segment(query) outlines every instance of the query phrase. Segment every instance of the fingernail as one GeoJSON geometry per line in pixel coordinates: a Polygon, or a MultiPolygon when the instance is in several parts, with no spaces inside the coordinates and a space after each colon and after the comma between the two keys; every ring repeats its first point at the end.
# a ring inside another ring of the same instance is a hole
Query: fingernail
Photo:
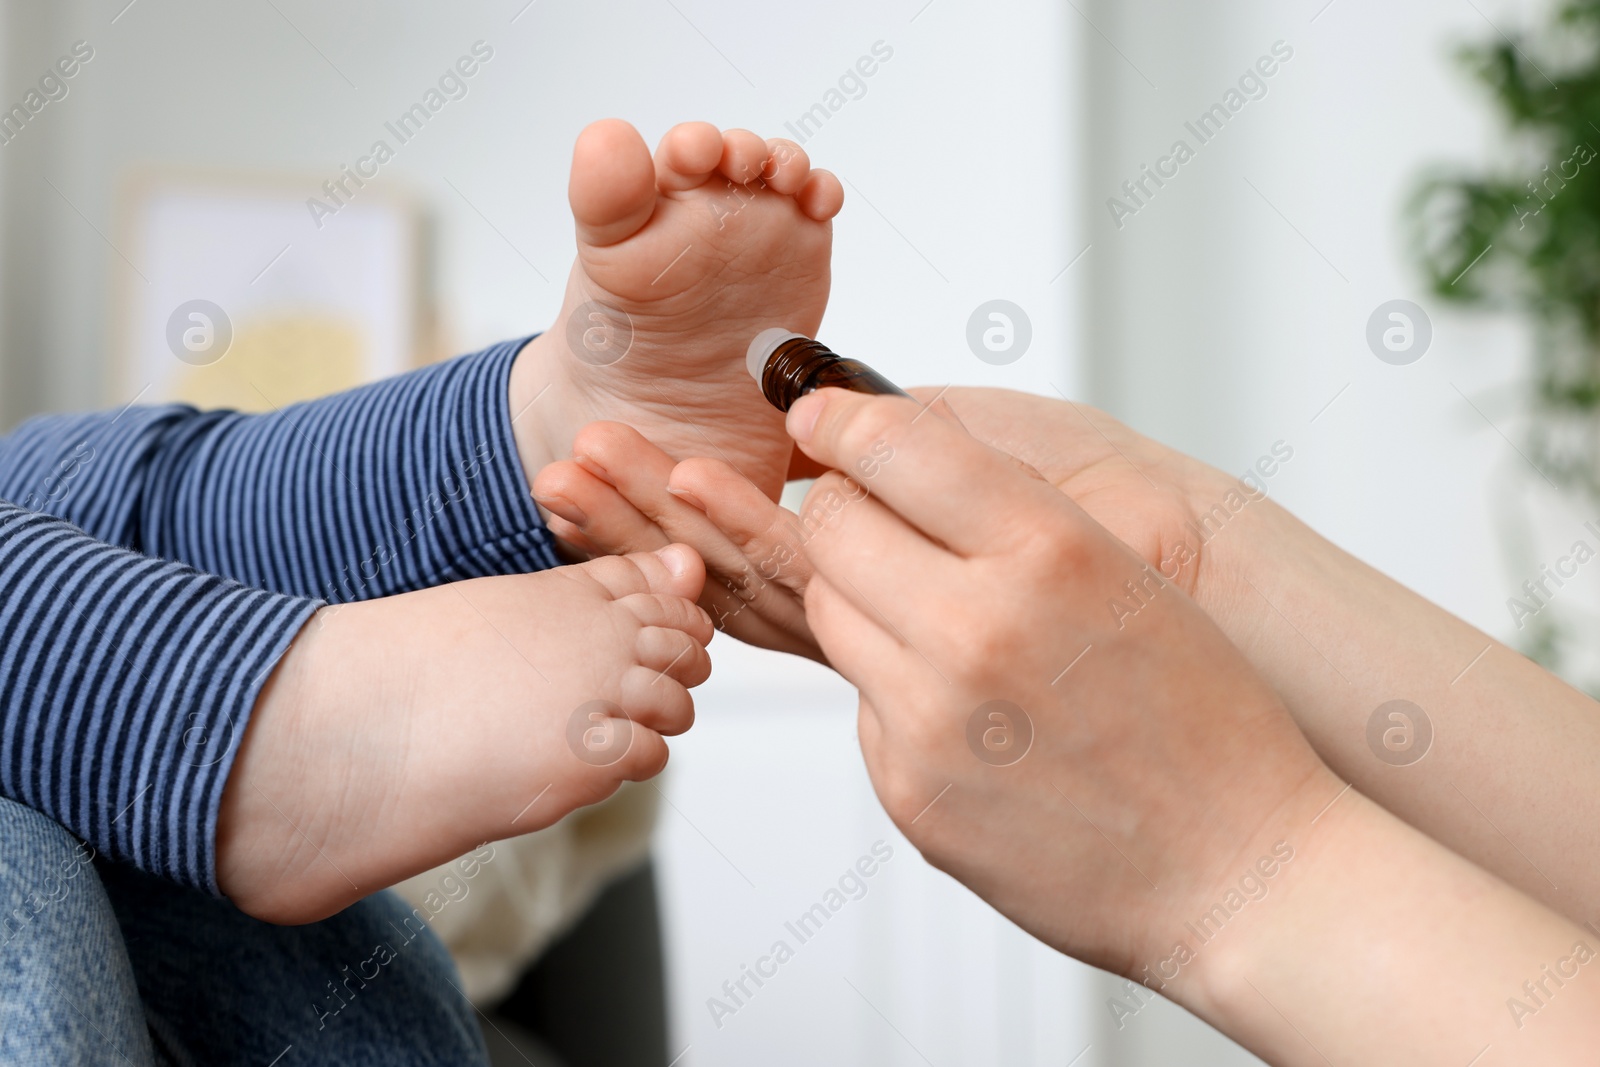
{"type": "Polygon", "coordinates": [[[690,570],[690,562],[685,555],[686,550],[684,546],[676,545],[670,545],[655,551],[655,555],[661,560],[673,577],[682,577],[690,570]]]}
{"type": "Polygon", "coordinates": [[[708,510],[705,504],[697,497],[693,494],[687,491],[669,486],[667,490],[670,494],[682,500],[689,505],[703,512],[708,510]]]}
{"type": "Polygon", "coordinates": [[[816,393],[810,393],[803,396],[792,405],[788,414],[786,424],[789,435],[797,442],[806,443],[811,439],[817,422],[827,403],[827,399],[816,393]]]}
{"type": "Polygon", "coordinates": [[[587,514],[570,501],[563,497],[551,496],[540,497],[534,496],[535,501],[553,514],[579,526],[585,525],[588,520],[587,514]]]}
{"type": "Polygon", "coordinates": [[[604,465],[587,454],[579,453],[574,453],[572,460],[586,470],[603,478],[607,478],[607,472],[604,465]]]}

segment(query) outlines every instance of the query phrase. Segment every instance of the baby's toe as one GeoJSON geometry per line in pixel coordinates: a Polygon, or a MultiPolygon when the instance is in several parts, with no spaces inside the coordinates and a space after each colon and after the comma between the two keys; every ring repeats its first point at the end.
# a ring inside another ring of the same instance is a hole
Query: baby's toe
{"type": "MultiPolygon", "coordinates": [[[[643,781],[659,773],[667,761],[666,744],[656,726],[663,724],[675,726],[693,719],[692,700],[686,714],[677,705],[678,697],[649,694],[623,676],[619,704],[598,700],[582,706],[583,718],[567,740],[570,752],[564,752],[556,768],[540,768],[556,771],[555,795],[547,800],[541,791],[524,819],[512,821],[519,833],[549,825],[572,810],[601,802],[611,796],[624,781],[643,781]],[[640,689],[640,699],[629,700],[629,689],[640,689]]],[[[527,791],[539,791],[542,773],[529,780],[527,791]]],[[[685,700],[688,693],[674,685],[685,700]]]]}
{"type": "Polygon", "coordinates": [[[731,129],[724,132],[722,152],[718,169],[723,176],[740,185],[748,184],[762,177],[769,156],[767,142],[751,131],[742,129],[731,129]]]}
{"type": "Polygon", "coordinates": [[[705,571],[703,562],[694,549],[675,543],[653,552],[643,552],[594,560],[580,565],[582,572],[605,589],[614,600],[641,593],[658,593],[693,599],[698,597],[704,586],[705,571]]]}
{"type": "Polygon", "coordinates": [[[642,627],[635,636],[635,653],[638,665],[687,687],[697,686],[709,678],[711,670],[709,655],[702,643],[682,630],[664,627],[642,627]]]}
{"type": "Polygon", "coordinates": [[[642,782],[655,778],[665,770],[671,753],[663,736],[654,730],[641,729],[636,731],[635,741],[626,758],[618,767],[620,777],[625,781],[642,782]]]}
{"type": "MultiPolygon", "coordinates": [[[[665,768],[669,757],[668,746],[661,733],[642,720],[631,720],[628,747],[620,759],[593,772],[605,786],[605,796],[609,796],[622,781],[642,782],[658,776],[665,768]]],[[[692,723],[692,704],[689,717],[692,723]]]]}
{"type": "Polygon", "coordinates": [[[769,155],[761,176],[769,188],[778,193],[792,196],[803,188],[810,173],[810,158],[799,145],[787,139],[775,138],[766,142],[769,155]]]}
{"type": "Polygon", "coordinates": [[[658,146],[655,157],[656,182],[662,191],[680,191],[697,188],[719,167],[723,153],[723,141],[721,130],[706,121],[677,124],[665,134],[658,146]]]}
{"type": "Polygon", "coordinates": [[[665,673],[636,665],[623,675],[620,686],[622,701],[637,729],[642,727],[661,735],[672,736],[686,732],[694,724],[695,712],[692,696],[684,686],[665,673]]]}
{"type": "Polygon", "coordinates": [[[639,133],[623,120],[609,119],[592,123],[580,135],[575,146],[569,183],[569,199],[580,241],[601,248],[629,238],[648,222],[653,212],[657,195],[654,169],[648,149],[639,133]]]}
{"type": "Polygon", "coordinates": [[[827,170],[813,170],[809,175],[805,184],[795,198],[805,214],[816,221],[827,221],[838,214],[844,203],[844,189],[838,178],[827,170]]]}
{"type": "Polygon", "coordinates": [[[704,646],[710,642],[715,631],[710,615],[697,604],[682,597],[662,594],[636,594],[617,601],[616,606],[630,612],[641,627],[658,627],[681,631],[704,646]]]}

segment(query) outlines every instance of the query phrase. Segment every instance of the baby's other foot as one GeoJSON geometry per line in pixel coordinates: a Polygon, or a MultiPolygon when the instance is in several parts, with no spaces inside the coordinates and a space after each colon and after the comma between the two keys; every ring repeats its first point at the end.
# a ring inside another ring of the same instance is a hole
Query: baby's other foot
{"type": "Polygon", "coordinates": [[[668,754],[663,735],[681,734],[694,720],[689,688],[708,678],[711,619],[690,600],[700,593],[705,574],[699,558],[684,545],[657,552],[608,558],[536,574],[468,581],[378,601],[327,609],[309,625],[276,673],[251,719],[226,788],[218,830],[218,884],[244,911],[273,922],[309,922],[478,846],[548,826],[578,807],[604,800],[625,781],[650,779],[664,767],[668,754]]]}
{"type": "Polygon", "coordinates": [[[820,324],[830,287],[831,219],[843,205],[843,186],[827,171],[812,170],[806,152],[792,142],[695,122],[676,126],[664,136],[653,158],[637,130],[617,119],[588,126],[575,146],[569,191],[579,250],[557,325],[528,345],[513,371],[511,409],[518,413],[549,389],[529,416],[538,439],[522,446],[530,479],[546,462],[568,458],[576,430],[593,420],[609,419],[634,425],[675,459],[707,454],[727,461],[773,500],[781,490],[791,450],[781,414],[767,404],[746,371],[745,354],[752,336],[775,325],[814,335],[820,324]]]}

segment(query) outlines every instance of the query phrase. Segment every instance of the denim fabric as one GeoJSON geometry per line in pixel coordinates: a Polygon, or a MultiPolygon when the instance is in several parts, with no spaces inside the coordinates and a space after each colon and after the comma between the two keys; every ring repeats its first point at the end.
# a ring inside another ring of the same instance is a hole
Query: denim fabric
{"type": "Polygon", "coordinates": [[[247,917],[226,901],[99,858],[52,820],[12,802],[0,800],[0,937],[0,1064],[205,1065],[391,1067],[487,1064],[487,1052],[451,960],[431,930],[392,893],[379,893],[322,922],[296,927],[273,926],[247,917]]]}
{"type": "Polygon", "coordinates": [[[0,964],[0,1064],[67,1066],[109,1064],[149,1067],[155,1063],[134,974],[115,915],[93,864],[94,852],[46,816],[8,800],[0,799],[0,964]]]}

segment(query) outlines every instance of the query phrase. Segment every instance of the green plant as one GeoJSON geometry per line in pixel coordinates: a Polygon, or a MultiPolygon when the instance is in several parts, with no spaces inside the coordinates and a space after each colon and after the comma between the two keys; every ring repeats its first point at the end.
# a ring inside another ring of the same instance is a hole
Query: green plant
{"type": "MultiPolygon", "coordinates": [[[[1459,58],[1489,90],[1511,138],[1509,160],[1496,174],[1437,169],[1421,181],[1407,208],[1417,259],[1435,296],[1455,303],[1519,312],[1533,325],[1534,365],[1525,453],[1552,484],[1592,504],[1600,502],[1600,0],[1566,0],[1543,27],[1460,49],[1459,58]]],[[[1562,665],[1563,627],[1546,613],[1526,632],[1525,651],[1554,669],[1562,665]]]]}

